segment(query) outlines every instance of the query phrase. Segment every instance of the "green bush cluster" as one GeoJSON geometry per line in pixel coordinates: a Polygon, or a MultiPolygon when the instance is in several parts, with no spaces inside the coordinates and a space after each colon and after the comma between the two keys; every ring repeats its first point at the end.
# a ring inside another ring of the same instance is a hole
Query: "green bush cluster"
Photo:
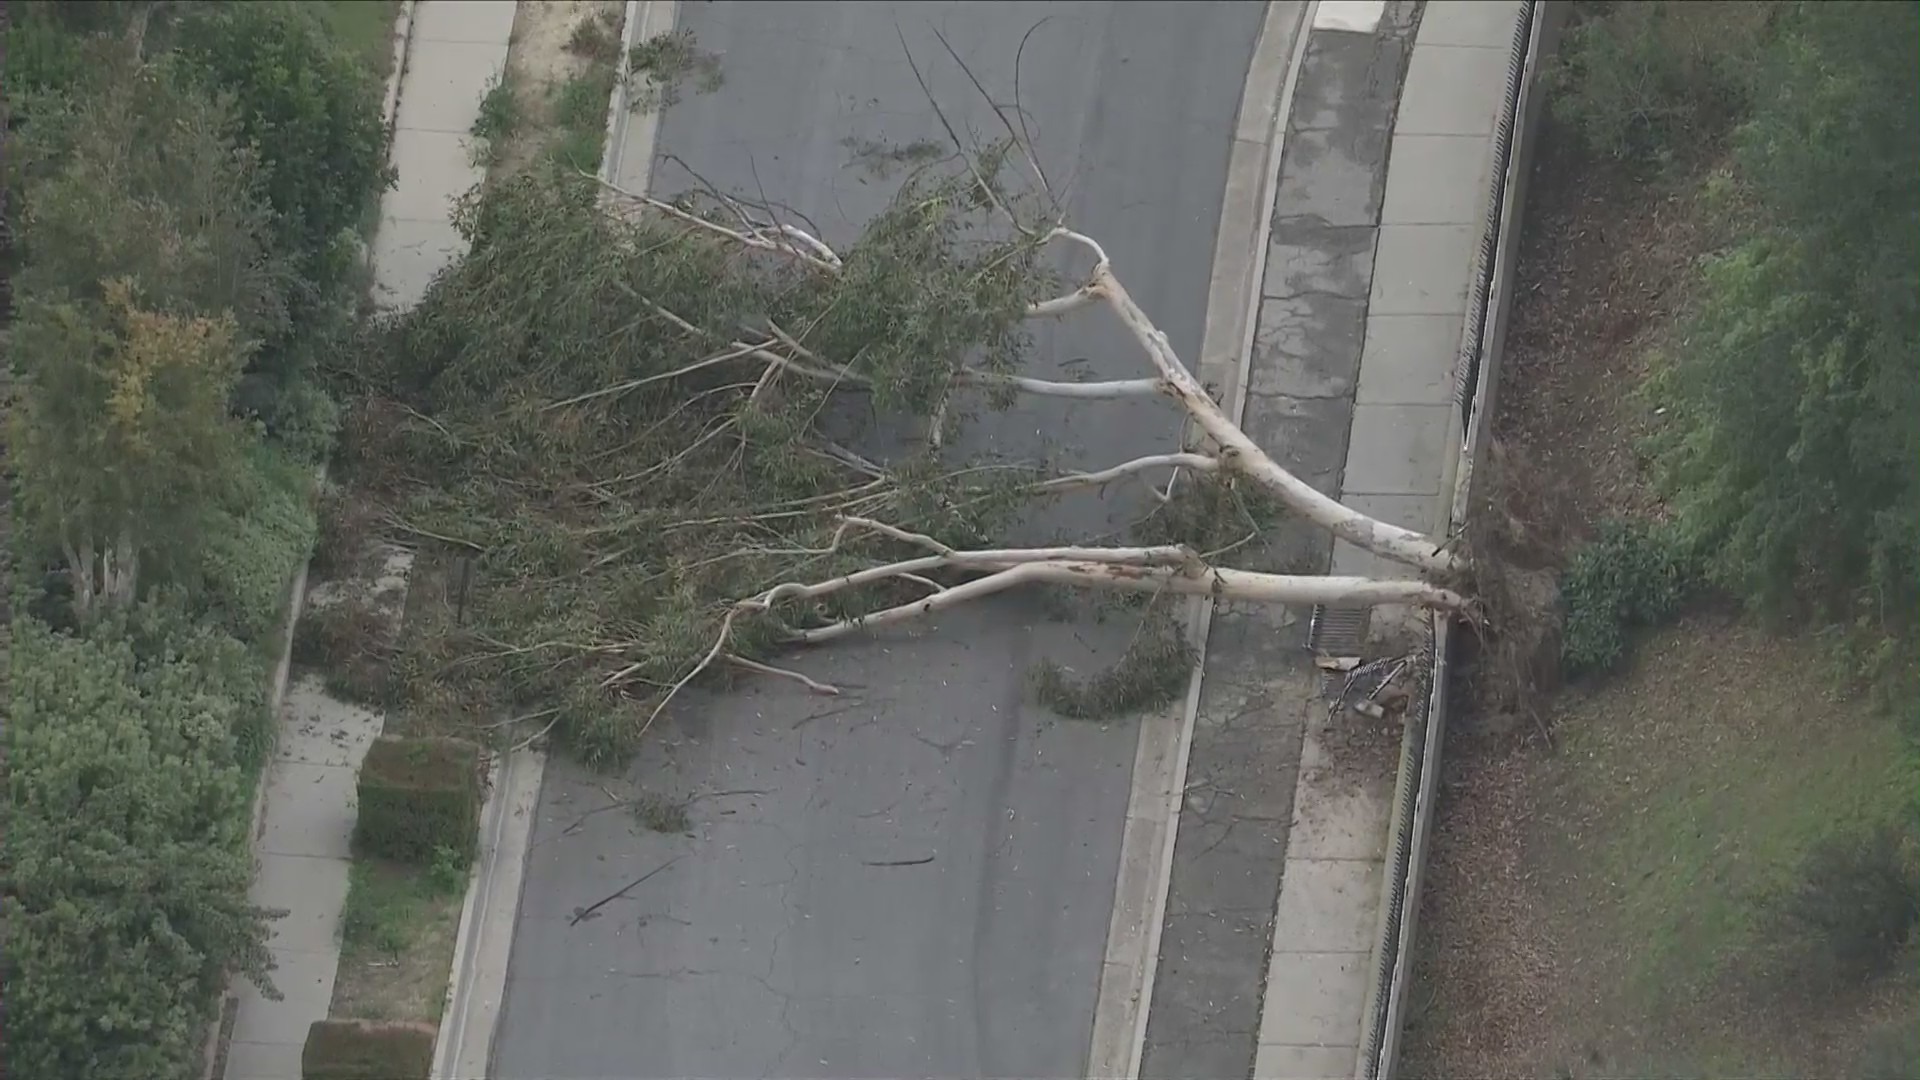
{"type": "Polygon", "coordinates": [[[374,742],[360,770],[358,785],[358,818],[355,831],[355,849],[365,854],[426,866],[450,852],[458,853],[463,867],[476,844],[481,793],[481,758],[478,746],[455,738],[380,738],[374,742]]]}
{"type": "Polygon", "coordinates": [[[1599,153],[1637,159],[1674,158],[1702,148],[1719,169],[1709,200],[1731,242],[1705,264],[1696,299],[1675,336],[1686,344],[1657,359],[1649,391],[1664,416],[1653,445],[1656,473],[1682,531],[1711,582],[1770,612],[1809,607],[1819,617],[1904,635],[1920,605],[1920,365],[1913,362],[1914,327],[1920,324],[1920,198],[1920,113],[1911,107],[1913,72],[1920,67],[1920,5],[1861,2],[1696,2],[1596,3],[1568,33],[1550,84],[1552,108],[1599,153]]]}
{"type": "Polygon", "coordinates": [[[311,1025],[302,1053],[302,1080],[426,1080],[431,1068],[436,1030],[432,1025],[406,1022],[379,1022],[364,1020],[324,1020],[311,1025]]]}
{"type": "Polygon", "coordinates": [[[263,641],[277,633],[284,618],[289,586],[312,550],[317,530],[312,493],[312,475],[305,466],[288,460],[269,445],[255,448],[241,492],[229,505],[218,510],[208,524],[196,555],[197,593],[203,600],[211,620],[244,641],[263,641]]]}
{"type": "Polygon", "coordinates": [[[1770,32],[1778,4],[1745,0],[1627,0],[1585,7],[1585,16],[1568,27],[1557,55],[1546,70],[1546,86],[1554,118],[1570,125],[1595,153],[1630,160],[1662,160],[1726,130],[1744,110],[1754,88],[1754,58],[1770,32]]]}
{"type": "Polygon", "coordinates": [[[190,15],[179,29],[179,56],[198,82],[233,99],[236,142],[253,147],[263,165],[266,194],[275,212],[280,245],[298,260],[307,287],[322,292],[341,281],[346,271],[341,235],[359,226],[380,192],[395,180],[386,163],[380,83],[356,56],[330,38],[325,23],[304,4],[237,3],[216,5],[190,15]]]}
{"type": "Polygon", "coordinates": [[[355,316],[340,243],[385,179],[377,100],[366,75],[338,56],[298,5],[73,3],[10,4],[3,86],[10,118],[4,170],[14,367],[7,420],[14,545],[25,586],[11,629],[4,879],[6,1068],[18,1077],[197,1078],[215,1005],[236,972],[266,985],[266,915],[249,904],[251,801],[274,736],[267,684],[286,588],[312,544],[311,471],[332,437],[333,405],[286,362],[343,339],[355,316]],[[270,394],[241,408],[249,368],[274,370],[270,394]]]}
{"type": "Polygon", "coordinates": [[[7,739],[8,805],[4,890],[8,901],[6,946],[7,1068],[15,1076],[134,1080],[196,1075],[209,1019],[230,972],[242,972],[266,986],[266,926],[247,898],[252,862],[246,843],[251,784],[245,743],[263,711],[257,673],[218,635],[181,629],[183,620],[148,610],[122,624],[104,623],[85,636],[60,634],[30,619],[14,626],[7,739]],[[236,691],[248,672],[256,675],[250,691],[236,691]]]}
{"type": "Polygon", "coordinates": [[[1672,527],[1633,522],[1612,522],[1603,526],[1596,538],[1575,553],[1559,584],[1563,615],[1562,660],[1570,674],[1610,671],[1625,656],[1632,629],[1656,625],[1673,615],[1685,599],[1694,577],[1691,561],[1672,527]]]}

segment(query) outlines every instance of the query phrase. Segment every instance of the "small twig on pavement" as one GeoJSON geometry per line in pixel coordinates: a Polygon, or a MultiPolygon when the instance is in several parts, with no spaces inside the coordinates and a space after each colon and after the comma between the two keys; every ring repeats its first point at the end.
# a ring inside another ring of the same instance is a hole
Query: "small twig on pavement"
{"type": "Polygon", "coordinates": [[[933,862],[935,857],[931,855],[919,858],[895,860],[873,861],[863,860],[861,865],[871,867],[895,867],[924,865],[933,862]]]}
{"type": "Polygon", "coordinates": [[[675,856],[637,878],[619,890],[584,908],[576,908],[568,924],[570,928],[594,916],[598,910],[615,900],[623,898],[633,889],[682,859],[685,856],[675,856]]]}

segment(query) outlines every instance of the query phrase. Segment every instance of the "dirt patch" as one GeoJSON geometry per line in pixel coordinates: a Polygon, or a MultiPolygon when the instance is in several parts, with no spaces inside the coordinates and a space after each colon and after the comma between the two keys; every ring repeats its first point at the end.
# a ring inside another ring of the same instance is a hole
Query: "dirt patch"
{"type": "Polygon", "coordinates": [[[1516,479],[1508,492],[1520,502],[1508,510],[1545,531],[1536,538],[1564,551],[1608,517],[1658,517],[1662,509],[1648,488],[1638,445],[1648,429],[1649,407],[1638,396],[1649,354],[1683,308],[1695,265],[1712,241],[1700,220],[1697,172],[1648,179],[1578,153],[1569,134],[1548,123],[1544,128],[1526,210],[1514,308],[1506,341],[1494,434],[1516,479]]]}
{"type": "MultiPolygon", "coordinates": [[[[1816,641],[1770,635],[1724,612],[1699,612],[1639,645],[1631,670],[1541,700],[1539,725],[1501,717],[1471,673],[1458,685],[1426,878],[1402,1073],[1412,1077],[1748,1075],[1786,1068],[1793,1075],[1840,1075],[1873,1017],[1914,1015],[1913,980],[1789,1001],[1768,971],[1777,950],[1755,930],[1751,913],[1823,829],[1884,813],[1910,778],[1886,772],[1903,758],[1890,728],[1833,696],[1816,641]]],[[[1698,200],[1705,167],[1648,178],[1584,158],[1568,134],[1547,124],[1531,188],[1495,428],[1498,459],[1475,517],[1493,516],[1502,554],[1550,572],[1606,518],[1663,516],[1638,448],[1660,405],[1640,396],[1649,354],[1662,345],[1687,303],[1693,268],[1714,243],[1698,200]]]]}
{"type": "MultiPolygon", "coordinates": [[[[617,42],[622,32],[626,4],[613,0],[545,0],[540,3],[518,3],[507,63],[507,81],[517,102],[517,121],[513,134],[500,145],[493,167],[495,175],[509,175],[524,169],[551,150],[562,126],[563,91],[569,82],[589,75],[598,66],[609,70],[616,59],[596,54],[594,49],[575,49],[576,35],[617,42]]],[[[603,128],[609,103],[603,94],[598,111],[603,128]]]]}
{"type": "Polygon", "coordinates": [[[1911,981],[1803,995],[1780,990],[1778,946],[1752,919],[1758,903],[1785,883],[1815,840],[1832,828],[1881,818],[1913,783],[1892,728],[1833,695],[1820,675],[1818,643],[1767,633],[1724,613],[1701,613],[1651,636],[1633,668],[1602,685],[1572,688],[1552,702],[1549,719],[1561,738],[1561,753],[1549,756],[1516,739],[1476,732],[1450,741],[1443,769],[1444,798],[1423,892],[1422,930],[1405,1075],[1537,1078],[1564,1070],[1575,1076],[1655,1075],[1647,1069],[1710,1068],[1731,1076],[1790,1066],[1793,1075],[1838,1075],[1872,1018],[1913,1008],[1911,981]]]}

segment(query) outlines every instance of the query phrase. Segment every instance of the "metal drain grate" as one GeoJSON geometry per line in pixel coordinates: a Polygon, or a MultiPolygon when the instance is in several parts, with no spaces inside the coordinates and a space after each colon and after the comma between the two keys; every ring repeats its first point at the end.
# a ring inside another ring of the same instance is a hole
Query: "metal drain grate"
{"type": "MultiPolygon", "coordinates": [[[[1317,654],[1340,656],[1359,656],[1369,625],[1371,608],[1330,608],[1316,604],[1312,612],[1308,640],[1309,648],[1317,654]]],[[[1322,675],[1322,693],[1336,693],[1345,680],[1344,674],[1329,673],[1322,675]]]]}

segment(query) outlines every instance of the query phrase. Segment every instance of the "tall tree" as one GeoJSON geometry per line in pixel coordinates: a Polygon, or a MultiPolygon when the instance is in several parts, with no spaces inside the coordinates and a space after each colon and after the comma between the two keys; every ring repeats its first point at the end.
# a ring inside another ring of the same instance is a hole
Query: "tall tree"
{"type": "Polygon", "coordinates": [[[1881,614],[1905,616],[1920,590],[1920,411],[1920,193],[1920,115],[1913,107],[1913,81],[1920,68],[1920,5],[1904,2],[1798,4],[1767,55],[1752,116],[1737,135],[1734,176],[1743,209],[1750,213],[1746,238],[1707,267],[1705,300],[1658,382],[1661,401],[1672,409],[1664,471],[1683,525],[1710,551],[1718,578],[1758,603],[1776,605],[1798,591],[1826,598],[1867,597],[1881,614]]]}
{"type": "Polygon", "coordinates": [[[129,281],[108,282],[104,303],[25,301],[13,334],[18,383],[9,422],[19,513],[30,534],[65,560],[77,615],[89,617],[105,605],[125,605],[136,598],[142,558],[173,555],[193,545],[197,526],[230,489],[243,462],[244,427],[229,415],[227,403],[245,356],[232,319],[188,318],[146,311],[137,303],[129,281]]]}

